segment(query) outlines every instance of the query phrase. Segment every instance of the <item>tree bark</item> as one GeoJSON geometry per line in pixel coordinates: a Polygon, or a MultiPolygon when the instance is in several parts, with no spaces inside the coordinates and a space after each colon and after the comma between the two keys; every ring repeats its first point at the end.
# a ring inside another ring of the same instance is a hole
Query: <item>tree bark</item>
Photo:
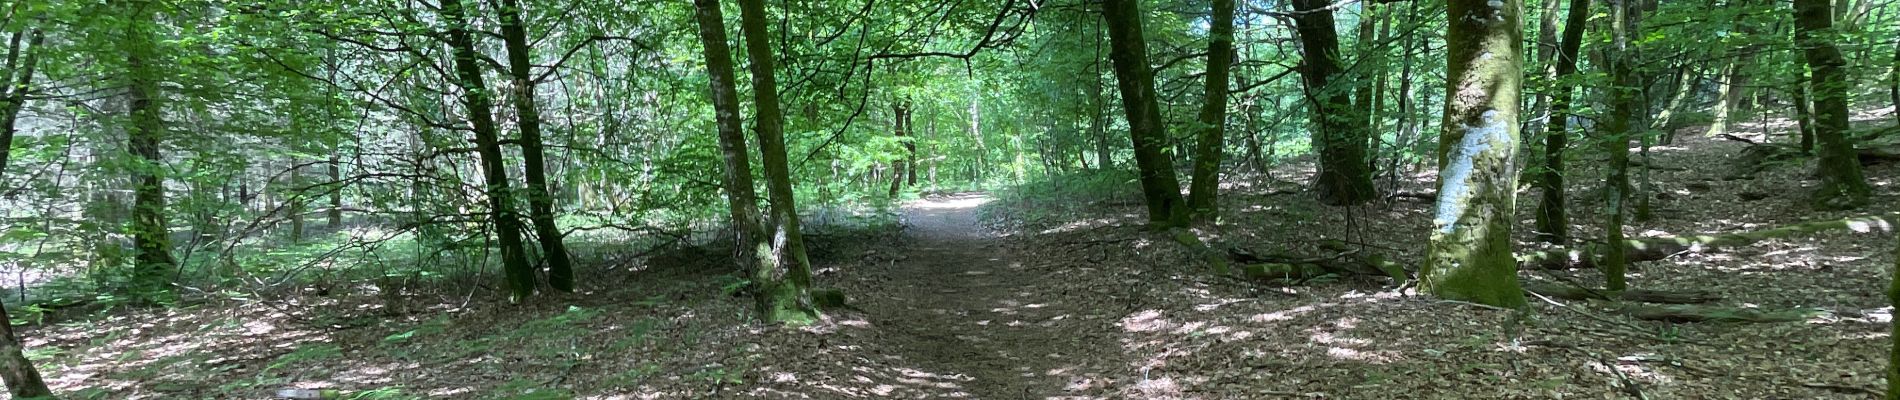
{"type": "Polygon", "coordinates": [[[1300,71],[1306,86],[1305,96],[1313,111],[1312,116],[1318,132],[1315,141],[1320,160],[1315,179],[1316,192],[1323,203],[1331,205],[1348,205],[1364,203],[1375,197],[1370,168],[1366,160],[1369,145],[1365,119],[1354,107],[1350,88],[1330,86],[1347,78],[1340,66],[1339,44],[1328,0],[1294,0],[1292,4],[1297,14],[1293,18],[1304,55],[1300,71]]]}
{"type": "Polygon", "coordinates": [[[1117,77],[1126,119],[1130,126],[1130,134],[1135,150],[1135,157],[1150,224],[1158,228],[1178,226],[1185,224],[1187,215],[1174,169],[1173,161],[1164,151],[1169,142],[1161,116],[1154,85],[1153,71],[1147,57],[1139,0],[1104,0],[1104,16],[1110,36],[1112,65],[1117,77]]]}
{"type": "Polygon", "coordinates": [[[521,132],[519,143],[522,152],[524,175],[530,212],[536,235],[539,239],[548,266],[548,283],[556,290],[573,292],[575,284],[572,262],[566,249],[562,232],[557,224],[554,212],[553,199],[546,177],[546,166],[541,133],[541,123],[536,97],[535,83],[531,73],[532,57],[522,19],[523,9],[519,0],[501,0],[501,28],[509,64],[509,74],[513,81],[513,104],[517,113],[517,124],[521,132]]]}
{"type": "Polygon", "coordinates": [[[763,0],[740,0],[742,33],[749,58],[754,93],[755,131],[759,144],[768,193],[772,227],[771,248],[773,266],[770,270],[760,269],[754,278],[761,288],[758,299],[760,311],[772,322],[793,322],[816,316],[816,311],[811,304],[809,292],[812,276],[803,241],[791,180],[783,133],[783,116],[777,92],[774,63],[763,0]]]}
{"type": "Polygon", "coordinates": [[[696,19],[710,80],[711,100],[714,107],[718,139],[724,166],[722,180],[734,237],[735,260],[741,273],[751,273],[762,268],[771,268],[770,260],[761,259],[761,254],[766,254],[759,247],[763,233],[745,137],[741,119],[734,67],[719,0],[695,0],[696,19]]]}
{"type": "Polygon", "coordinates": [[[1569,241],[1566,193],[1564,153],[1568,142],[1568,131],[1569,109],[1574,90],[1571,86],[1561,82],[1577,74],[1579,56],[1589,13],[1590,0],[1571,0],[1559,49],[1555,55],[1555,75],[1558,82],[1552,95],[1547,116],[1543,163],[1537,184],[1540,190],[1540,198],[1535,215],[1536,236],[1541,241],[1552,243],[1564,243],[1569,241]]]}
{"type": "Polygon", "coordinates": [[[1829,18],[1829,5],[1826,0],[1796,0],[1794,4],[1797,43],[1804,48],[1804,57],[1812,73],[1811,88],[1815,104],[1815,126],[1819,157],[1818,175],[1823,179],[1813,198],[1813,206],[1824,209],[1852,209],[1866,204],[1871,190],[1860,168],[1851,139],[1846,136],[1849,126],[1848,94],[1851,83],[1847,80],[1845,59],[1831,41],[1834,29],[1829,18]]]}
{"type": "Polygon", "coordinates": [[[1436,215],[1424,262],[1419,275],[1422,290],[1443,298],[1511,308],[1527,305],[1517,278],[1511,239],[1516,174],[1514,161],[1519,139],[1519,115],[1522,69],[1521,3],[1517,0],[1449,0],[1447,10],[1447,97],[1440,153],[1445,155],[1440,170],[1436,215]]]}
{"type": "MultiPolygon", "coordinates": [[[[25,106],[26,96],[30,90],[37,64],[39,47],[44,43],[44,36],[40,30],[34,29],[29,32],[13,32],[8,48],[6,69],[0,78],[0,105],[0,178],[2,178],[10,160],[8,154],[17,131],[18,115],[25,106]],[[21,46],[23,36],[28,37],[25,48],[21,46]]],[[[35,366],[23,356],[24,345],[12,327],[4,304],[0,301],[0,381],[3,381],[12,397],[17,399],[51,397],[52,393],[35,366]]]]}
{"type": "Polygon", "coordinates": [[[493,115],[491,93],[486,84],[469,29],[469,24],[461,0],[442,0],[440,13],[449,26],[447,38],[452,51],[457,83],[464,92],[462,100],[468,113],[482,167],[486,193],[490,204],[489,216],[496,232],[505,275],[504,285],[510,292],[510,301],[521,302],[532,296],[537,287],[537,279],[524,251],[520,222],[513,205],[506,165],[493,115]]]}
{"type": "Polygon", "coordinates": [[[1197,219],[1210,219],[1217,214],[1217,202],[1219,182],[1219,170],[1222,163],[1227,113],[1227,99],[1229,92],[1229,71],[1235,55],[1233,40],[1235,4],[1233,0],[1213,0],[1204,91],[1206,97],[1199,115],[1199,130],[1196,142],[1196,150],[1188,200],[1188,206],[1197,219]]]}

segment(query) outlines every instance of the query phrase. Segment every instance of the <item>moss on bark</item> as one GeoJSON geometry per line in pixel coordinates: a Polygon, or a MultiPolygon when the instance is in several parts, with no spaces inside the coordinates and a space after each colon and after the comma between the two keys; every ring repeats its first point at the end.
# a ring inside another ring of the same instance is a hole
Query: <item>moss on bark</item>
{"type": "Polygon", "coordinates": [[[1521,3],[1516,0],[1451,0],[1447,9],[1448,74],[1441,168],[1437,206],[1426,258],[1419,275],[1424,291],[1443,298],[1514,308],[1526,305],[1516,274],[1516,261],[1512,255],[1511,233],[1515,200],[1515,159],[1519,138],[1519,104],[1522,74],[1521,3]]]}

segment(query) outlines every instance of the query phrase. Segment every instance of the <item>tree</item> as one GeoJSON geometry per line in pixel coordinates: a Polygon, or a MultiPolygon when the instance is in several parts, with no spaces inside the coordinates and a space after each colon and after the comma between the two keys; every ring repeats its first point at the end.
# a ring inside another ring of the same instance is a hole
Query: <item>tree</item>
{"type": "Polygon", "coordinates": [[[770,260],[761,259],[761,254],[768,254],[769,249],[762,251],[759,247],[762,233],[756,195],[740,114],[740,105],[736,89],[734,68],[719,0],[694,0],[696,20],[706,62],[711,91],[710,98],[715,110],[715,120],[723,165],[722,181],[734,238],[735,257],[741,272],[752,272],[764,268],[771,268],[770,260]]]}
{"type": "Polygon", "coordinates": [[[1209,218],[1217,212],[1218,181],[1223,155],[1229,79],[1229,71],[1235,55],[1233,36],[1235,3],[1231,0],[1213,0],[1210,26],[1205,84],[1205,100],[1199,114],[1199,130],[1196,140],[1196,151],[1187,205],[1192,213],[1200,218],[1209,218]]]}
{"type": "Polygon", "coordinates": [[[908,172],[908,178],[914,185],[915,175],[911,164],[914,159],[914,144],[906,139],[908,134],[911,110],[908,101],[898,101],[893,104],[893,121],[894,129],[893,136],[908,150],[904,158],[892,161],[893,174],[888,193],[890,197],[895,198],[906,181],[908,172]]]}
{"type": "Polygon", "coordinates": [[[530,206],[530,217],[548,265],[548,283],[557,290],[573,292],[575,283],[572,264],[554,215],[553,197],[547,183],[540,115],[536,102],[535,81],[531,74],[532,58],[525,28],[521,17],[523,10],[519,0],[501,0],[501,25],[509,66],[509,75],[514,89],[513,102],[516,110],[521,137],[518,141],[521,147],[527,199],[530,206]]]}
{"type": "Polygon", "coordinates": [[[759,288],[758,307],[770,322],[792,322],[815,315],[816,311],[810,302],[811,270],[806,254],[793,192],[783,133],[784,122],[778,96],[773,56],[763,0],[740,0],[741,28],[749,59],[754,95],[755,124],[754,130],[758,140],[768,192],[770,212],[772,268],[763,268],[753,277],[759,288]]]}
{"type": "Polygon", "coordinates": [[[1319,168],[1314,178],[1318,197],[1324,203],[1334,205],[1352,205],[1372,200],[1376,193],[1372,182],[1370,166],[1367,161],[1369,140],[1365,118],[1353,106],[1350,88],[1332,86],[1349,80],[1340,64],[1339,43],[1330,6],[1332,2],[1325,0],[1296,0],[1291,3],[1295,9],[1293,18],[1304,55],[1299,71],[1306,85],[1305,97],[1312,109],[1311,117],[1317,129],[1314,140],[1319,156],[1319,168]]]}
{"type": "MultiPolygon", "coordinates": [[[[4,69],[0,71],[0,177],[4,177],[13,141],[17,131],[18,116],[25,105],[27,96],[31,91],[40,51],[44,41],[44,33],[38,29],[11,32],[4,69]],[[22,38],[28,38],[23,46],[22,38]]],[[[51,397],[52,393],[31,361],[23,355],[24,347],[13,327],[4,304],[0,304],[0,381],[4,381],[9,394],[16,399],[51,397]]]]}
{"type": "MultiPolygon", "coordinates": [[[[1640,84],[1637,80],[1634,69],[1637,62],[1632,41],[1637,32],[1636,25],[1640,18],[1640,9],[1629,0],[1610,0],[1611,12],[1611,45],[1607,50],[1612,86],[1608,89],[1611,109],[1604,128],[1604,150],[1609,156],[1604,185],[1606,214],[1605,230],[1608,243],[1622,243],[1624,239],[1623,229],[1628,209],[1626,205],[1631,189],[1629,174],[1629,146],[1632,135],[1639,126],[1632,121],[1646,109],[1639,102],[1640,84]]],[[[1606,288],[1612,292],[1627,289],[1626,274],[1628,259],[1623,246],[1608,246],[1601,268],[1606,278],[1606,288]]]]}
{"type": "Polygon", "coordinates": [[[1159,228],[1178,226],[1186,223],[1187,211],[1180,193],[1180,185],[1175,175],[1173,161],[1164,151],[1169,142],[1161,116],[1154,85],[1154,72],[1148,61],[1139,0],[1103,0],[1103,14],[1109,33],[1111,59],[1135,151],[1135,157],[1150,224],[1159,228]]]}
{"type": "Polygon", "coordinates": [[[1568,140],[1569,107],[1574,91],[1572,87],[1565,83],[1576,75],[1579,54],[1589,13],[1589,0],[1571,0],[1562,35],[1562,41],[1555,55],[1557,84],[1550,99],[1545,132],[1544,165],[1536,182],[1541,194],[1535,215],[1535,231],[1539,240],[1552,243],[1563,243],[1568,241],[1568,224],[1564,177],[1566,170],[1564,155],[1568,140]]]}
{"type": "MultiPolygon", "coordinates": [[[[1887,400],[1900,400],[1900,321],[1890,322],[1890,341],[1889,364],[1886,371],[1887,389],[1885,396],[1887,400]]],[[[1887,294],[1891,305],[1895,309],[1900,309],[1900,244],[1896,245],[1894,266],[1890,272],[1890,286],[1887,294]]]]}
{"type": "Polygon", "coordinates": [[[141,2],[113,3],[125,12],[125,28],[120,48],[125,57],[127,85],[126,96],[130,124],[127,128],[128,143],[127,148],[135,162],[131,173],[135,183],[134,203],[130,228],[136,253],[132,292],[147,300],[169,293],[170,272],[176,267],[169,234],[164,186],[164,161],[161,151],[166,132],[160,88],[164,74],[158,70],[152,26],[158,17],[155,3],[141,2]]]}
{"type": "Polygon", "coordinates": [[[1516,0],[1449,0],[1447,10],[1447,85],[1441,149],[1446,162],[1441,163],[1435,217],[1424,263],[1418,275],[1424,291],[1443,298],[1514,308],[1527,305],[1516,275],[1511,239],[1516,174],[1514,160],[1520,133],[1518,123],[1522,70],[1521,4],[1516,0]]]}
{"type": "Polygon", "coordinates": [[[468,121],[475,134],[476,145],[482,167],[486,194],[490,209],[488,215],[495,231],[506,278],[504,282],[510,293],[510,301],[525,301],[537,288],[537,279],[524,251],[518,215],[514,209],[505,161],[492,111],[493,104],[469,29],[469,24],[461,0],[442,0],[439,12],[448,25],[447,41],[452,51],[454,68],[459,88],[463,91],[461,99],[468,115],[468,121]]]}
{"type": "Polygon", "coordinates": [[[1872,190],[1862,173],[1853,143],[1847,136],[1849,125],[1848,91],[1850,84],[1847,78],[1846,61],[1830,39],[1834,33],[1827,0],[1797,0],[1794,4],[1796,43],[1803,48],[1804,57],[1812,74],[1810,84],[1814,102],[1815,130],[1819,162],[1817,174],[1822,181],[1813,197],[1813,204],[1820,209],[1850,209],[1865,205],[1872,190]]]}

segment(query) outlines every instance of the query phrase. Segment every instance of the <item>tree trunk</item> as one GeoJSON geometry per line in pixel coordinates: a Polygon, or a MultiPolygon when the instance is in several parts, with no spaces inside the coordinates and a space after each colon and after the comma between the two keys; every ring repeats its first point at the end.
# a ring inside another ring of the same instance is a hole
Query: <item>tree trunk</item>
{"type": "Polygon", "coordinates": [[[809,294],[812,276],[800,229],[783,134],[783,116],[777,92],[774,63],[763,0],[741,0],[741,27],[749,59],[754,92],[755,128],[768,189],[772,231],[771,242],[773,268],[759,270],[754,279],[761,288],[758,299],[760,310],[771,322],[794,322],[815,316],[816,311],[811,305],[809,294]]]}
{"type": "Polygon", "coordinates": [[[525,181],[531,220],[546,258],[548,270],[548,283],[556,290],[573,292],[575,284],[572,262],[565,247],[563,235],[557,224],[554,212],[553,199],[546,177],[546,166],[541,133],[541,123],[536,98],[535,83],[531,74],[532,60],[525,27],[522,22],[523,9],[519,0],[501,0],[501,26],[514,89],[513,104],[517,113],[525,181]]]}
{"type": "Polygon", "coordinates": [[[1318,171],[1314,178],[1319,200],[1328,205],[1353,205],[1371,200],[1376,195],[1366,158],[1369,144],[1364,119],[1354,107],[1349,88],[1329,86],[1346,78],[1340,66],[1339,44],[1331,11],[1326,8],[1332,2],[1325,0],[1296,0],[1291,3],[1298,14],[1293,17],[1304,53],[1300,72],[1306,84],[1305,96],[1313,110],[1312,117],[1318,132],[1315,141],[1320,158],[1318,171]]]}
{"type": "Polygon", "coordinates": [[[1810,87],[1807,73],[1803,71],[1797,73],[1797,78],[1794,87],[1790,90],[1793,95],[1794,106],[1798,128],[1798,143],[1803,153],[1812,154],[1814,149],[1815,127],[1813,112],[1813,105],[1809,98],[1810,87]]]}
{"type": "MultiPolygon", "coordinates": [[[[909,105],[903,101],[897,101],[893,106],[893,120],[894,130],[893,135],[899,143],[909,147],[906,140],[908,127],[909,105]]],[[[887,195],[893,199],[897,197],[906,179],[908,170],[908,157],[891,161],[894,171],[887,195]]]]}
{"type": "MultiPolygon", "coordinates": [[[[281,196],[284,201],[289,203],[283,209],[287,211],[287,216],[290,221],[289,238],[290,243],[301,243],[304,239],[305,215],[307,211],[307,202],[302,193],[294,192],[288,192],[281,196]]],[[[294,158],[289,158],[286,163],[291,167],[287,180],[291,188],[301,188],[305,184],[303,176],[303,167],[301,162],[294,158]]]]}
{"type": "MultiPolygon", "coordinates": [[[[1547,82],[1552,82],[1553,88],[1557,88],[1555,81],[1557,75],[1556,68],[1552,61],[1560,50],[1558,23],[1560,6],[1564,5],[1564,0],[1542,0],[1542,5],[1539,20],[1538,38],[1536,55],[1539,74],[1547,82]]],[[[1536,97],[1532,112],[1544,114],[1526,120],[1527,133],[1535,133],[1548,126],[1548,119],[1556,116],[1549,104],[1551,95],[1545,94],[1536,97]],[[1537,119],[1536,117],[1542,117],[1546,122],[1542,127],[1528,123],[1537,119]]]]}
{"type": "Polygon", "coordinates": [[[492,111],[492,98],[484,79],[461,0],[442,0],[440,12],[449,25],[447,40],[452,49],[455,70],[460,88],[464,91],[462,100],[468,113],[482,167],[486,193],[490,204],[489,216],[496,232],[505,276],[505,286],[510,292],[510,301],[520,302],[532,296],[537,287],[537,279],[524,251],[520,222],[513,205],[505,161],[492,111]]]}
{"type": "Polygon", "coordinates": [[[1519,137],[1519,117],[1523,46],[1520,16],[1521,5],[1518,0],[1450,0],[1447,9],[1448,26],[1447,33],[1447,97],[1441,144],[1449,144],[1438,152],[1446,155],[1441,164],[1436,212],[1426,257],[1419,274],[1422,290],[1443,298],[1511,308],[1527,305],[1518,281],[1511,240],[1516,172],[1513,168],[1519,137]]]}
{"type": "Polygon", "coordinates": [[[724,167],[722,177],[734,239],[735,260],[741,274],[772,267],[772,262],[761,257],[760,241],[763,233],[743,128],[733,63],[719,0],[695,0],[696,19],[710,80],[711,98],[715,111],[718,138],[724,167]]]}
{"type": "Polygon", "coordinates": [[[1102,58],[1103,31],[1100,26],[1100,19],[1095,19],[1095,26],[1091,29],[1094,34],[1094,54],[1090,60],[1091,64],[1087,70],[1089,74],[1090,116],[1090,134],[1094,141],[1098,170],[1110,170],[1114,168],[1112,157],[1111,141],[1113,137],[1106,132],[1107,117],[1106,112],[1107,106],[1104,94],[1104,85],[1101,72],[1102,58]]]}
{"type": "Polygon", "coordinates": [[[127,109],[131,123],[128,127],[128,150],[138,162],[132,171],[135,188],[131,227],[134,246],[138,252],[135,261],[133,284],[135,293],[146,299],[168,293],[170,273],[175,269],[168,229],[161,148],[165,130],[162,112],[160,82],[163,75],[150,62],[154,33],[146,31],[156,18],[152,6],[139,3],[120,3],[130,11],[126,40],[122,41],[128,73],[127,109]]]}
{"type": "Polygon", "coordinates": [[[1666,145],[1673,144],[1676,128],[1671,125],[1674,117],[1695,91],[1695,82],[1698,77],[1691,73],[1691,65],[1687,63],[1679,64],[1676,74],[1676,78],[1672,95],[1651,125],[1652,129],[1663,130],[1660,143],[1666,145]]]}
{"type": "Polygon", "coordinates": [[[1803,47],[1806,61],[1812,73],[1811,84],[1815,105],[1817,149],[1820,157],[1818,172],[1822,182],[1814,196],[1813,203],[1819,209],[1852,209],[1866,204],[1871,190],[1861,171],[1851,140],[1846,135],[1849,128],[1849,115],[1848,94],[1851,83],[1846,79],[1845,60],[1830,39],[1834,30],[1828,18],[1829,5],[1826,0],[1796,0],[1794,4],[1797,42],[1803,47]]]}
{"type": "Polygon", "coordinates": [[[1712,113],[1714,119],[1706,133],[1709,136],[1717,136],[1727,133],[1729,127],[1733,121],[1741,100],[1745,97],[1741,92],[1745,90],[1747,79],[1742,72],[1745,68],[1745,61],[1738,57],[1731,60],[1719,74],[1722,78],[1712,113]]]}
{"type": "Polygon", "coordinates": [[[1234,60],[1235,52],[1233,43],[1234,13],[1234,0],[1213,0],[1205,78],[1205,99],[1199,115],[1199,131],[1187,206],[1197,219],[1212,219],[1217,213],[1217,201],[1219,182],[1219,171],[1223,157],[1227,103],[1229,91],[1229,69],[1234,60]]]}
{"type": "MultiPolygon", "coordinates": [[[[327,227],[332,230],[340,229],[342,225],[343,213],[343,187],[332,188],[329,194],[329,208],[326,212],[327,227]]],[[[331,185],[342,185],[341,178],[341,149],[336,146],[332,146],[330,158],[327,163],[327,175],[331,185]]]]}
{"type": "Polygon", "coordinates": [[[1893,59],[1893,64],[1890,68],[1889,81],[1890,88],[1891,104],[1894,108],[1894,116],[1896,124],[1900,124],[1900,41],[1896,41],[1896,44],[1893,59]]]}
{"type": "MultiPolygon", "coordinates": [[[[1536,236],[1539,240],[1550,243],[1564,243],[1569,240],[1566,196],[1564,152],[1567,146],[1569,109],[1574,91],[1568,84],[1558,83],[1551,98],[1547,119],[1543,160],[1544,164],[1537,183],[1541,193],[1535,217],[1536,236]]],[[[1556,79],[1561,82],[1576,74],[1583,37],[1589,14],[1590,0],[1571,0],[1560,47],[1555,56],[1556,79]]]]}
{"type": "MultiPolygon", "coordinates": [[[[1900,323],[1890,322],[1890,337],[1889,364],[1886,370],[1887,389],[1886,400],[1900,400],[1900,323]]],[[[1889,301],[1894,310],[1900,310],[1900,245],[1896,245],[1894,266],[1890,272],[1890,286],[1888,290],[1889,301]]]]}
{"type": "Polygon", "coordinates": [[[1158,228],[1178,226],[1185,223],[1187,215],[1174,169],[1173,161],[1164,151],[1169,141],[1161,117],[1154,85],[1153,70],[1148,61],[1142,24],[1142,16],[1138,0],[1104,0],[1104,17],[1108,27],[1111,45],[1110,53],[1134,147],[1137,166],[1150,224],[1158,228]]]}
{"type": "MultiPolygon", "coordinates": [[[[1623,229],[1627,215],[1627,202],[1631,188],[1629,176],[1629,142],[1637,127],[1632,120],[1645,111],[1639,102],[1640,83],[1636,79],[1634,68],[1637,62],[1631,43],[1632,36],[1637,34],[1641,11],[1629,0],[1610,0],[1611,13],[1611,45],[1606,54],[1613,83],[1609,94],[1611,111],[1604,129],[1605,136],[1604,145],[1609,158],[1604,185],[1605,203],[1607,210],[1605,232],[1609,243],[1621,243],[1624,239],[1623,229]]],[[[1606,278],[1606,288],[1611,291],[1626,290],[1627,257],[1622,246],[1611,246],[1606,253],[1601,268],[1606,278]]]]}
{"type": "MultiPolygon", "coordinates": [[[[9,42],[6,68],[0,77],[0,104],[0,178],[4,178],[4,173],[10,160],[7,154],[17,131],[18,116],[25,105],[26,95],[30,90],[37,63],[39,47],[44,43],[44,37],[41,31],[34,29],[30,33],[14,32],[9,42]],[[30,36],[24,49],[21,45],[24,36],[30,36]]],[[[3,381],[12,397],[16,399],[51,397],[52,393],[31,361],[23,357],[24,345],[12,327],[4,305],[0,303],[0,381],[3,381]]]]}

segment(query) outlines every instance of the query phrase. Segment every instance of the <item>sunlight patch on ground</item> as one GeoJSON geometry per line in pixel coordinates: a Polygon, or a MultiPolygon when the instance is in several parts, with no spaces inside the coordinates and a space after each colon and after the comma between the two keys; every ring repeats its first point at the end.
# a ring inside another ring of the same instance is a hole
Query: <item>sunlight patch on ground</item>
{"type": "Polygon", "coordinates": [[[926,210],[960,210],[977,208],[994,200],[988,196],[976,195],[958,195],[949,197],[920,200],[909,204],[911,208],[926,210]]]}

